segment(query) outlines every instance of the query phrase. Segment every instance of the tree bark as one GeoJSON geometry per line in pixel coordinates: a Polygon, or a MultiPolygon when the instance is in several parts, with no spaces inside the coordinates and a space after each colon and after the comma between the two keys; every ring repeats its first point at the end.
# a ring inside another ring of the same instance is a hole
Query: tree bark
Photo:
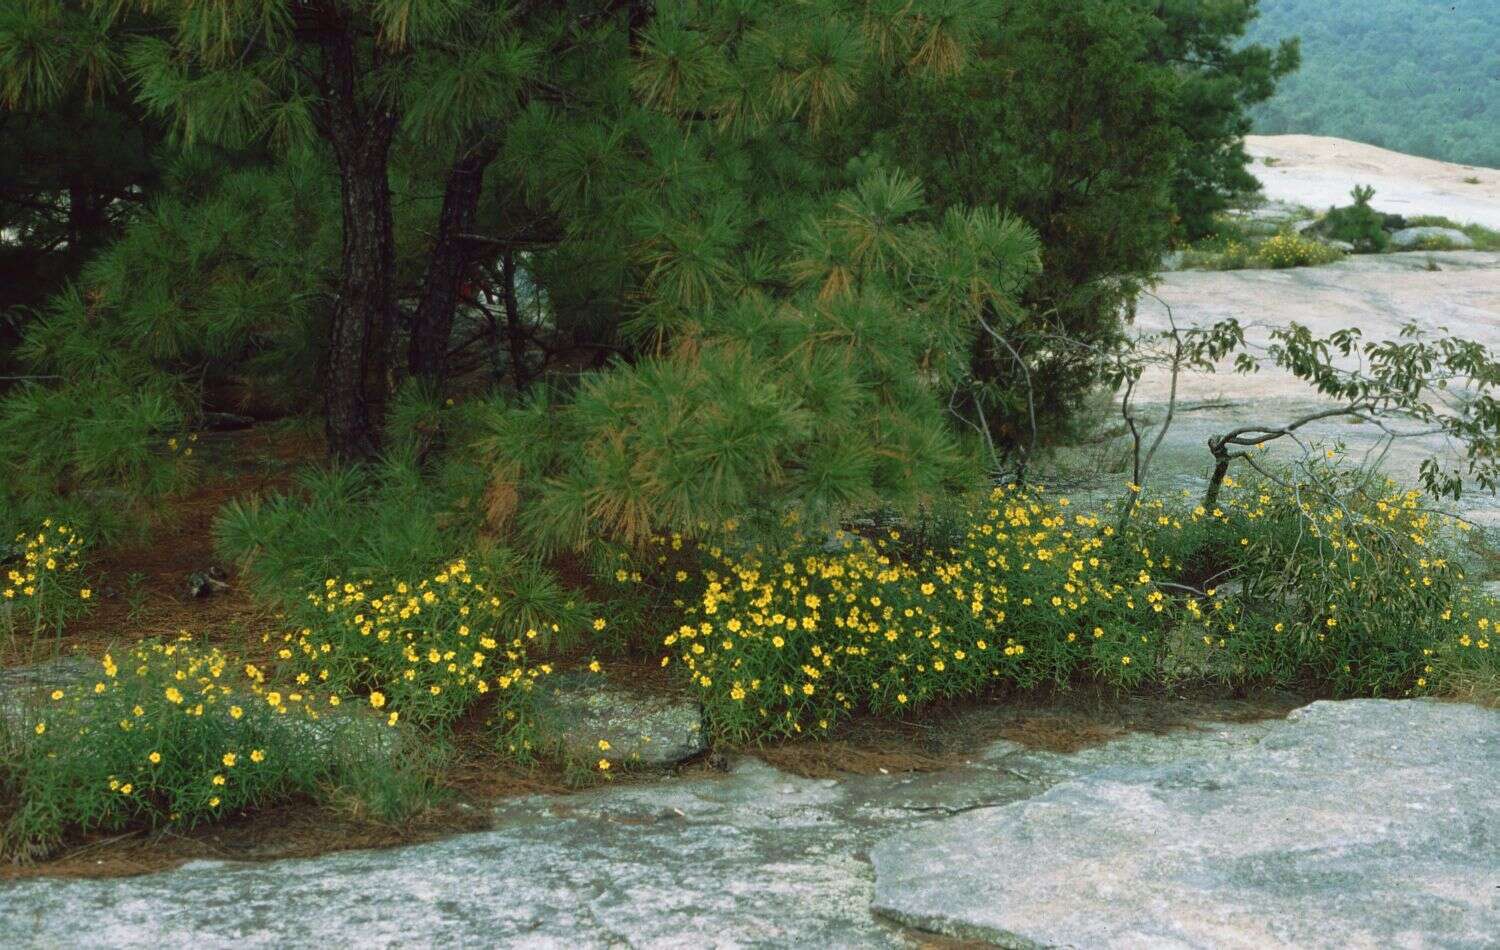
{"type": "Polygon", "coordinates": [[[340,459],[363,460],[373,457],[380,448],[380,428],[389,387],[390,348],[396,313],[393,294],[394,238],[388,175],[389,150],[397,119],[392,111],[377,105],[364,109],[357,92],[358,66],[353,37],[345,32],[324,42],[324,55],[327,131],[340,171],[342,207],[342,268],[340,290],[332,324],[325,389],[326,430],[329,454],[340,459]]]}
{"type": "Polygon", "coordinates": [[[85,183],[72,182],[68,190],[68,232],[69,252],[81,256],[105,240],[107,221],[103,209],[108,199],[90,191],[85,183]]]}
{"type": "Polygon", "coordinates": [[[473,262],[472,242],[464,236],[471,230],[480,198],[485,171],[498,152],[498,145],[490,140],[463,145],[447,177],[435,241],[428,263],[423,290],[414,316],[409,346],[408,367],[411,374],[424,380],[437,392],[447,373],[449,344],[461,286],[473,262]]]}
{"type": "Polygon", "coordinates": [[[526,341],[521,321],[515,286],[515,253],[507,250],[502,258],[502,290],[506,321],[513,384],[518,392],[526,390],[530,382],[525,363],[526,341]]]}

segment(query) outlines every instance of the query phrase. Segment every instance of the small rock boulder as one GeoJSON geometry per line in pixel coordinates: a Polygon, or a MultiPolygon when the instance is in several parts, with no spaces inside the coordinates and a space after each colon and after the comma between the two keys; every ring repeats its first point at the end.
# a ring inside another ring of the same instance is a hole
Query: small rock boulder
{"type": "Polygon", "coordinates": [[[82,657],[61,657],[31,665],[0,669],[0,719],[8,728],[19,729],[29,710],[45,701],[46,695],[55,689],[72,689],[98,673],[98,664],[82,657]]]}
{"type": "Polygon", "coordinates": [[[1470,249],[1474,246],[1473,240],[1464,232],[1451,228],[1426,226],[1406,228],[1396,231],[1391,237],[1392,246],[1401,249],[1419,249],[1432,246],[1441,246],[1447,248],[1470,249]]]}
{"type": "Polygon", "coordinates": [[[599,675],[578,673],[559,676],[540,690],[538,726],[542,744],[560,749],[568,757],[592,761],[600,756],[624,763],[657,768],[666,768],[705,752],[707,748],[700,706],[691,700],[621,688],[599,675]],[[608,751],[599,749],[600,739],[609,743],[608,751]]]}
{"type": "Polygon", "coordinates": [[[1294,219],[1305,213],[1301,207],[1295,204],[1271,200],[1263,203],[1256,207],[1242,210],[1236,216],[1244,219],[1260,221],[1270,221],[1279,223],[1294,219]]]}
{"type": "Polygon", "coordinates": [[[1240,222],[1240,229],[1247,235],[1269,236],[1277,234],[1286,226],[1286,221],[1279,219],[1263,218],[1250,218],[1240,222]]]}
{"type": "Polygon", "coordinates": [[[201,599],[206,598],[217,592],[228,590],[229,586],[225,572],[217,566],[209,566],[205,570],[193,572],[189,577],[187,583],[187,592],[189,597],[193,599],[201,599]]]}

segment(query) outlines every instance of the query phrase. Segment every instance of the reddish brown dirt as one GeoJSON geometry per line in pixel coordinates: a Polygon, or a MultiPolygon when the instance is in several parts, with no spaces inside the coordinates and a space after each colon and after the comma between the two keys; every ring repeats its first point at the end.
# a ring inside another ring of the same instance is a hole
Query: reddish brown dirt
{"type": "MultiPolygon", "coordinates": [[[[175,637],[183,631],[252,659],[260,648],[259,638],[275,615],[251,599],[230,564],[222,563],[214,551],[213,518],[230,499],[253,497],[287,487],[294,463],[319,456],[317,440],[303,433],[266,426],[215,436],[213,467],[230,473],[207,478],[191,491],[166,501],[143,539],[92,552],[89,578],[99,596],[90,614],[68,625],[62,644],[63,651],[98,656],[112,647],[152,638],[175,637]],[[215,565],[228,572],[228,588],[198,600],[188,596],[189,576],[215,565]],[[130,577],[137,577],[132,605],[130,577]]],[[[0,645],[0,666],[26,663],[30,643],[17,640],[0,645]]]]}
{"type": "Polygon", "coordinates": [[[956,766],[984,746],[1002,738],[1033,748],[1069,754],[1134,732],[1162,733],[1191,728],[1200,720],[1247,721],[1281,717],[1307,701],[1306,697],[1278,694],[1237,701],[1194,696],[1123,698],[1107,692],[1079,689],[1064,694],[1015,696],[973,701],[928,710],[904,722],[863,717],[842,727],[836,736],[763,744],[752,752],[781,769],[807,777],[827,778],[839,775],[935,771],[956,766]]]}
{"type": "Polygon", "coordinates": [[[407,826],[390,826],[362,820],[330,808],[294,803],[186,831],[93,835],[77,842],[72,848],[46,861],[29,864],[0,865],[0,880],[40,877],[86,878],[132,876],[170,869],[189,861],[207,859],[253,861],[307,857],[347,850],[388,847],[430,840],[456,833],[483,830],[490,822],[483,810],[454,806],[432,809],[407,826]]]}

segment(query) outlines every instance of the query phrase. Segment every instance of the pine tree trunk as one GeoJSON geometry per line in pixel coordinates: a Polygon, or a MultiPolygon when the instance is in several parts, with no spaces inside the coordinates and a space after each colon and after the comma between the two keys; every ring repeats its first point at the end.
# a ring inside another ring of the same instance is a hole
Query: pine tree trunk
{"type": "Polygon", "coordinates": [[[515,286],[515,252],[507,250],[502,259],[502,288],[513,385],[518,392],[525,391],[530,381],[526,369],[526,342],[520,316],[515,286]]]}
{"type": "Polygon", "coordinates": [[[324,53],[328,130],[341,177],[343,242],[340,290],[332,324],[325,389],[326,430],[329,453],[335,457],[352,460],[370,459],[379,449],[380,426],[390,382],[388,378],[391,342],[396,313],[393,294],[394,238],[388,175],[389,152],[395,125],[395,114],[377,107],[367,114],[356,96],[357,63],[352,37],[340,36],[325,43],[324,53]]]}
{"type": "Polygon", "coordinates": [[[435,393],[443,383],[447,370],[449,344],[461,286],[472,263],[472,242],[464,236],[471,230],[480,198],[485,171],[499,149],[492,143],[479,143],[462,148],[448,175],[434,244],[428,264],[422,294],[413,320],[408,359],[409,372],[429,383],[435,393]]]}
{"type": "Polygon", "coordinates": [[[83,183],[71,183],[68,192],[68,230],[69,252],[81,257],[103,240],[107,221],[103,211],[101,199],[89,191],[83,183]]]}

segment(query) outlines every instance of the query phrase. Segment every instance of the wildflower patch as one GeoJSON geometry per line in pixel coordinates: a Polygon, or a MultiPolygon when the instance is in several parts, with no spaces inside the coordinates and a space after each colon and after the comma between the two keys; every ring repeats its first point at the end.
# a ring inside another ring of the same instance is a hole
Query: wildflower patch
{"type": "Polygon", "coordinates": [[[172,825],[186,827],[300,794],[311,795],[331,776],[341,743],[368,734],[333,716],[327,698],[307,692],[265,689],[258,669],[186,639],[145,643],[126,652],[106,654],[88,679],[44,693],[15,723],[7,720],[0,738],[6,757],[0,781],[17,804],[0,831],[3,852],[18,856],[47,854],[70,833],[172,825]]]}
{"type": "Polygon", "coordinates": [[[1307,486],[1238,485],[1232,479],[1220,505],[1211,509],[1157,498],[1136,502],[1123,526],[1035,488],[1003,487],[974,509],[951,544],[913,552],[903,549],[899,531],[874,539],[843,535],[844,549],[831,554],[809,541],[774,552],[762,545],[731,553],[717,550],[681,623],[663,637],[668,657],[703,702],[714,730],[735,740],[823,731],[858,709],[896,717],[935,701],[991,690],[1098,681],[1123,689],[1158,688],[1183,681],[1305,690],[1335,696],[1405,696],[1435,691],[1440,667],[1494,663],[1477,648],[1499,612],[1476,595],[1449,554],[1457,526],[1424,508],[1419,495],[1387,485],[1384,493],[1310,491],[1307,486]]]}

